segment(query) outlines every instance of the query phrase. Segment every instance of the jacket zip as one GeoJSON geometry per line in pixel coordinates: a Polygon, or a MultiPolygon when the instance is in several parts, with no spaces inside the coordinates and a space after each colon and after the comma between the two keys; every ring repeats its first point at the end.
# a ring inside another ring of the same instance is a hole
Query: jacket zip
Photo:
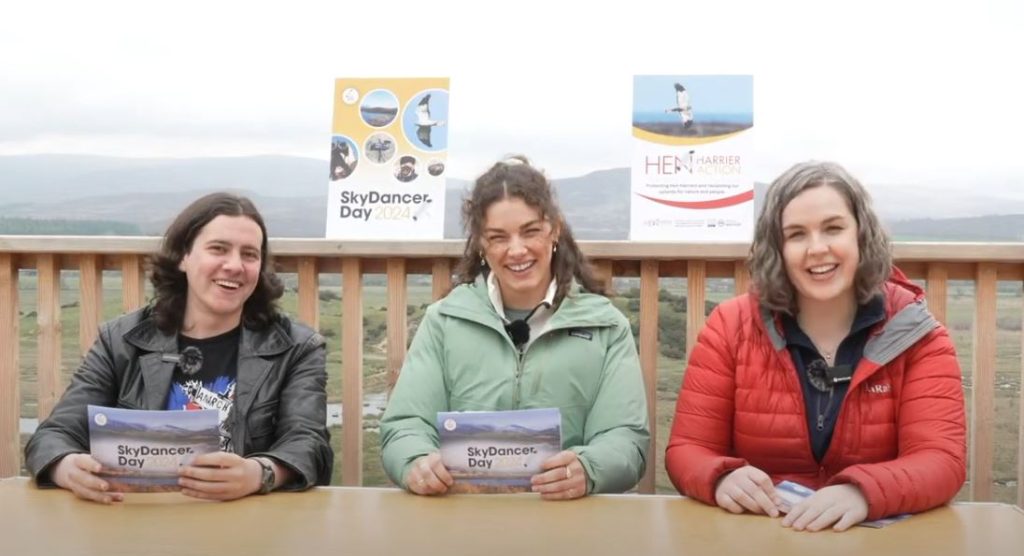
{"type": "Polygon", "coordinates": [[[515,386],[514,390],[513,407],[517,409],[520,409],[521,387],[521,381],[523,369],[523,365],[525,356],[525,350],[521,349],[516,349],[517,364],[515,378],[515,386]]]}
{"type": "MultiPolygon", "coordinates": [[[[826,414],[831,410],[831,406],[833,402],[834,390],[834,384],[832,389],[830,389],[828,394],[829,400],[823,413],[821,409],[820,398],[820,392],[818,397],[816,400],[816,428],[819,432],[823,431],[826,414]]],[[[838,423],[838,417],[837,419],[837,425],[838,423]]]]}
{"type": "MultiPolygon", "coordinates": [[[[810,426],[807,419],[809,411],[803,395],[802,386],[796,372],[796,367],[786,347],[778,351],[773,351],[787,375],[786,380],[793,386],[795,386],[798,397],[802,426],[805,432],[804,448],[810,460],[815,461],[818,466],[818,472],[819,478],[824,476],[826,469],[825,465],[836,439],[835,434],[820,462],[815,458],[810,440],[811,436],[810,426]]],[[[816,424],[819,431],[824,428],[824,415],[819,413],[816,417],[816,424]]],[[[840,406],[836,421],[837,429],[845,409],[845,403],[840,406]]]]}
{"type": "Polygon", "coordinates": [[[522,374],[524,369],[525,357],[527,350],[534,345],[544,336],[553,331],[575,327],[569,327],[564,326],[557,328],[550,328],[543,332],[527,345],[517,349],[513,344],[517,360],[515,378],[515,384],[513,402],[513,407],[519,409],[521,394],[521,382],[522,374]]]}

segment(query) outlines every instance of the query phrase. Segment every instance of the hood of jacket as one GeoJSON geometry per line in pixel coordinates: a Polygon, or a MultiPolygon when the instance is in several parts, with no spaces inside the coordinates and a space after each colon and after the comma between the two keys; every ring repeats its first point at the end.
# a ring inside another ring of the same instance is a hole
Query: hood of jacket
{"type": "MultiPolygon", "coordinates": [[[[927,309],[924,290],[909,280],[899,269],[894,267],[890,276],[881,286],[886,314],[885,320],[874,327],[864,349],[863,356],[879,366],[887,364],[938,326],[940,324],[927,309]]],[[[782,324],[779,316],[760,304],[756,296],[751,294],[750,298],[755,314],[760,314],[759,324],[770,339],[776,351],[780,351],[786,348],[786,342],[782,332],[782,324]]]]}

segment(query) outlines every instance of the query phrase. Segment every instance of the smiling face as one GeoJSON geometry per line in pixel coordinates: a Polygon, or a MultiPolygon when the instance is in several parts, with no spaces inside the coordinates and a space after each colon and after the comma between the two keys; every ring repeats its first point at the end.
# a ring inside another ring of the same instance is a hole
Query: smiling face
{"type": "Polygon", "coordinates": [[[837,309],[856,302],[855,281],[859,260],[858,229],[856,220],[843,196],[833,187],[825,185],[807,189],[791,200],[782,213],[782,252],[787,275],[796,292],[797,304],[801,310],[806,310],[812,305],[835,305],[837,309]]]}
{"type": "Polygon", "coordinates": [[[178,268],[186,274],[188,286],[183,330],[193,337],[206,337],[231,330],[240,323],[244,303],[254,291],[260,278],[263,234],[258,224],[248,217],[219,215],[206,224],[195,238],[189,251],[181,260],[178,268]]]}
{"type": "Polygon", "coordinates": [[[538,209],[530,206],[517,196],[496,201],[487,208],[483,224],[481,246],[486,260],[500,287],[503,305],[513,309],[532,309],[543,300],[552,279],[551,263],[553,247],[557,241],[558,231],[543,217],[538,209]]]}

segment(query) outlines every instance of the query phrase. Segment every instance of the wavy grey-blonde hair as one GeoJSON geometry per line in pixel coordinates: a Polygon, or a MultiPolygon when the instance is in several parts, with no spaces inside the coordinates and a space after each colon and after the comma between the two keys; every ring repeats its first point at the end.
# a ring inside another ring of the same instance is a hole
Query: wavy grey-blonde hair
{"type": "Polygon", "coordinates": [[[763,207],[756,224],[748,262],[752,280],[752,287],[762,305],[774,311],[796,314],[796,292],[787,275],[782,252],[783,243],[782,214],[785,208],[792,200],[805,191],[817,187],[828,186],[840,193],[856,220],[859,255],[859,262],[855,273],[854,286],[858,304],[863,304],[876,294],[892,270],[892,253],[890,240],[872,207],[870,196],[864,187],[840,165],[832,162],[809,161],[796,164],[775,179],[768,189],[763,207]]]}

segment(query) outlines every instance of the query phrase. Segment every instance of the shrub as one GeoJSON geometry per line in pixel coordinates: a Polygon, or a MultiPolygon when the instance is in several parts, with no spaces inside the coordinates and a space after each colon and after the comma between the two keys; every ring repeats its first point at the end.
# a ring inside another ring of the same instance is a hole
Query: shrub
{"type": "Polygon", "coordinates": [[[318,293],[318,297],[320,301],[327,302],[335,301],[341,299],[341,296],[332,290],[320,290],[318,293]]]}
{"type": "Polygon", "coordinates": [[[996,322],[997,328],[1001,330],[1018,332],[1022,330],[1022,320],[1020,315],[1013,316],[999,317],[996,322]]]}

